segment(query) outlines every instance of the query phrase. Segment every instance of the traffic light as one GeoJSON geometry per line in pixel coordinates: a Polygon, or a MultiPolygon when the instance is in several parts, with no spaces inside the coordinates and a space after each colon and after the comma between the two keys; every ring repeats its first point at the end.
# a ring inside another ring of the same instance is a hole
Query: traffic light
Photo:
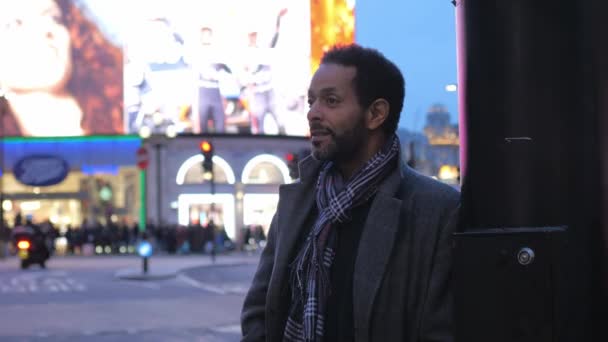
{"type": "Polygon", "coordinates": [[[299,178],[299,167],[298,169],[299,158],[297,154],[295,153],[287,153],[285,157],[289,171],[290,176],[293,180],[299,178]]]}
{"type": "Polygon", "coordinates": [[[204,173],[208,173],[213,174],[213,163],[212,159],[213,159],[214,150],[213,146],[211,142],[206,140],[203,140],[199,145],[201,153],[204,157],[203,163],[202,164],[204,173]]]}

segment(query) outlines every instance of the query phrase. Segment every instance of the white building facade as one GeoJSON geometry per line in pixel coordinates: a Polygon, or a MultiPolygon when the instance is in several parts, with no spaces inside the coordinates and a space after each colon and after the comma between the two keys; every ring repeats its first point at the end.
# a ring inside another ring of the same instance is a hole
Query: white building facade
{"type": "Polygon", "coordinates": [[[294,154],[310,147],[308,139],[276,136],[180,136],[172,139],[162,138],[144,140],[144,146],[148,149],[149,161],[145,179],[147,221],[151,223],[188,225],[199,223],[205,225],[211,218],[216,225],[222,225],[231,239],[237,237],[239,229],[251,224],[262,225],[266,232],[277,206],[279,185],[292,182],[285,156],[290,153],[294,154]],[[203,157],[198,146],[203,139],[212,143],[214,148],[213,164],[215,185],[213,195],[211,182],[205,179],[202,167],[203,157]]]}

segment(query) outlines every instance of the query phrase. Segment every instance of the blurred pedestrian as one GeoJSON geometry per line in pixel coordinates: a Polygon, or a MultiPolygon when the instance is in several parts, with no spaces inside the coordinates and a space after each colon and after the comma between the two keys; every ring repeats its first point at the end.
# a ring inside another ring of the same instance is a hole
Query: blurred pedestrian
{"type": "Polygon", "coordinates": [[[211,219],[208,223],[205,229],[205,251],[210,254],[212,263],[215,263],[216,257],[216,246],[215,242],[216,230],[216,226],[213,220],[211,219]]]}

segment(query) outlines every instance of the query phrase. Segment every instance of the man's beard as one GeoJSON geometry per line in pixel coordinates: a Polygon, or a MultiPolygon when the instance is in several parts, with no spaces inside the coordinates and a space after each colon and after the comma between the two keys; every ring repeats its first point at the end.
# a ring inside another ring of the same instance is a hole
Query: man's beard
{"type": "Polygon", "coordinates": [[[340,133],[331,132],[331,139],[328,144],[319,148],[313,146],[312,150],[312,154],[315,159],[323,161],[332,161],[336,162],[345,161],[349,161],[355,158],[357,154],[361,151],[362,147],[366,142],[366,130],[364,122],[364,117],[362,116],[355,125],[354,127],[340,133]]]}

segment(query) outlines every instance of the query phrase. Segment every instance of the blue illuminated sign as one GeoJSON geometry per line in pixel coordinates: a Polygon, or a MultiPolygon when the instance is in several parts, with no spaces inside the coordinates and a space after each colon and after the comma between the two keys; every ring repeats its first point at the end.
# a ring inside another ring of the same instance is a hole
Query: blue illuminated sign
{"type": "Polygon", "coordinates": [[[57,184],[61,182],[67,177],[69,170],[68,164],[64,159],[50,155],[30,155],[18,160],[13,169],[13,172],[16,178],[23,184],[31,186],[48,186],[57,184]]]}

